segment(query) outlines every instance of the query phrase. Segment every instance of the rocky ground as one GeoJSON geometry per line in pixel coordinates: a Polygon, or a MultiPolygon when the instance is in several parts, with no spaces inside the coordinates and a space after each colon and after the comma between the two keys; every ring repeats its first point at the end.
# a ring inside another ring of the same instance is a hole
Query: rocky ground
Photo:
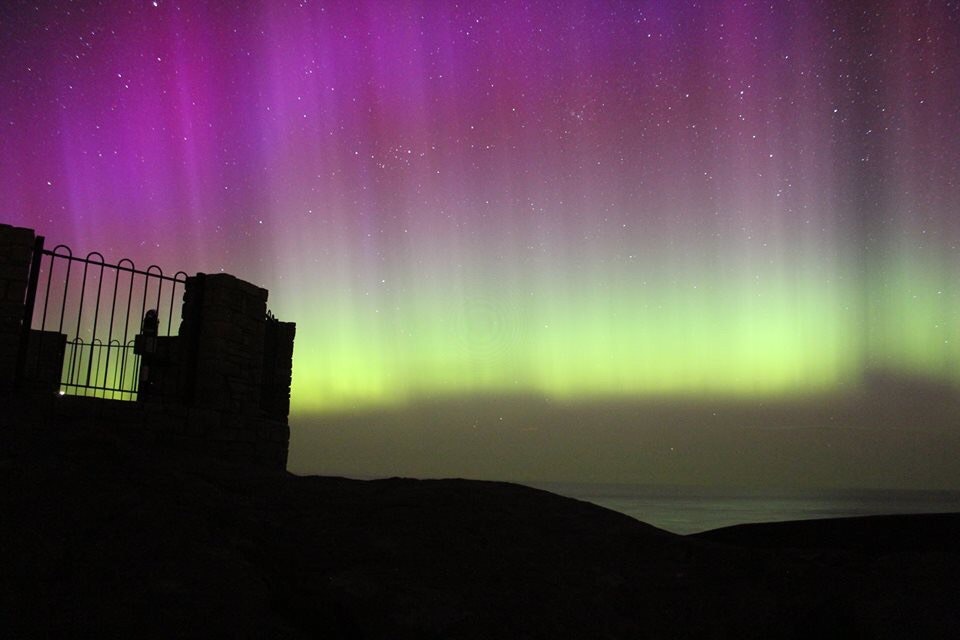
{"type": "Polygon", "coordinates": [[[110,437],[110,430],[28,430],[5,424],[0,431],[0,624],[4,637],[101,636],[147,637],[410,638],[850,638],[951,637],[960,626],[960,515],[893,517],[745,526],[685,537],[671,534],[603,508],[518,485],[460,480],[421,481],[406,479],[363,481],[260,472],[110,437]]]}

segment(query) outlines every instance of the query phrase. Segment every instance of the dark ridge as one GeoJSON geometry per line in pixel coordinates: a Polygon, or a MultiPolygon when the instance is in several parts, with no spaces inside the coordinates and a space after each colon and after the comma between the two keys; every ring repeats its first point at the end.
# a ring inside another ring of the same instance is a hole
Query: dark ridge
{"type": "Polygon", "coordinates": [[[902,553],[954,553],[960,537],[960,514],[953,513],[888,515],[737,525],[691,535],[698,539],[761,549],[782,550],[792,549],[849,551],[872,555],[902,553]]]}
{"type": "Polygon", "coordinates": [[[820,525],[838,528],[830,545],[758,544],[759,532],[796,529],[795,539],[805,539],[808,523],[730,529],[691,537],[674,535],[597,506],[515,484],[461,480],[356,480],[310,477],[236,465],[117,436],[110,428],[30,429],[0,423],[0,626],[8,637],[105,636],[109,637],[446,638],[854,638],[947,637],[960,625],[957,603],[960,556],[951,545],[875,545],[868,540],[903,539],[913,529],[919,539],[956,539],[956,516],[864,520],[820,525]]]}

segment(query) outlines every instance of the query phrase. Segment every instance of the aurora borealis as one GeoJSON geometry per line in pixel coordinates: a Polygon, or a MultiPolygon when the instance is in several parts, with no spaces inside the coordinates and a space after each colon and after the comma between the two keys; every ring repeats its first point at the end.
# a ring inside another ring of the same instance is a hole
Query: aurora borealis
{"type": "Polygon", "coordinates": [[[469,394],[533,394],[562,400],[701,396],[778,398],[856,388],[871,370],[960,382],[960,5],[955,2],[284,2],[158,2],[5,3],[0,13],[0,185],[2,218],[82,250],[188,272],[224,270],[271,289],[271,310],[298,323],[293,396],[294,415],[395,405],[421,398],[469,394]]]}

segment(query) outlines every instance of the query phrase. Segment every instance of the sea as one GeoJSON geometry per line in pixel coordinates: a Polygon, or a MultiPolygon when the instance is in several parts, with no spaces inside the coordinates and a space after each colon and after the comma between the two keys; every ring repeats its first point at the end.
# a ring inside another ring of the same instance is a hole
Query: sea
{"type": "Polygon", "coordinates": [[[876,515],[960,512],[960,491],[874,490],[789,490],[719,489],[705,487],[562,483],[539,483],[532,486],[611,509],[670,532],[688,534],[739,524],[876,515]]]}

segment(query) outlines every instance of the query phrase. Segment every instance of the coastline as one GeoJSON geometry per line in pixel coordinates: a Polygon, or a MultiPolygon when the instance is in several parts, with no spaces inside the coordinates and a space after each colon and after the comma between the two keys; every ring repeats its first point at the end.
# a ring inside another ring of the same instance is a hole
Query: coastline
{"type": "Polygon", "coordinates": [[[960,492],[941,490],[904,490],[848,488],[807,489],[683,486],[587,483],[531,483],[535,487],[608,508],[674,533],[686,535],[737,525],[821,519],[960,512],[960,492]]]}

